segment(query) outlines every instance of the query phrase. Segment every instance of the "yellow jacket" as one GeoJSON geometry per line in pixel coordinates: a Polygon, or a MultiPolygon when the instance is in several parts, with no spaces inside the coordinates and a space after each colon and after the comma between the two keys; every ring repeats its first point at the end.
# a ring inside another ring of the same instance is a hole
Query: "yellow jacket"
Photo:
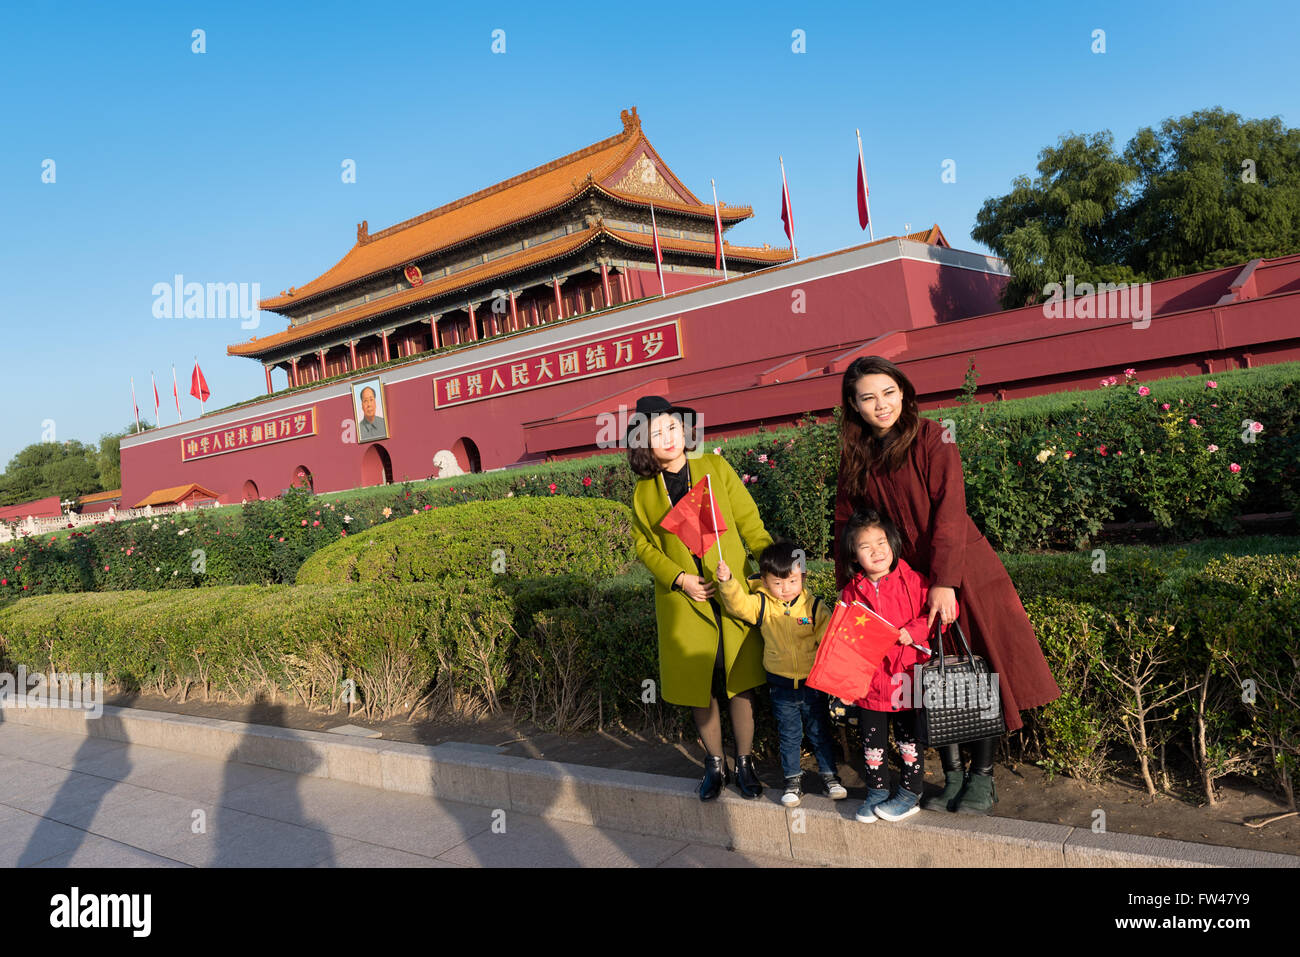
{"type": "Polygon", "coordinates": [[[728,615],[760,626],[764,646],[763,663],[767,672],[794,680],[795,686],[807,678],[814,661],[817,647],[824,635],[833,610],[818,599],[806,588],[787,605],[770,592],[759,576],[743,585],[733,576],[729,580],[717,582],[717,592],[728,615]]]}

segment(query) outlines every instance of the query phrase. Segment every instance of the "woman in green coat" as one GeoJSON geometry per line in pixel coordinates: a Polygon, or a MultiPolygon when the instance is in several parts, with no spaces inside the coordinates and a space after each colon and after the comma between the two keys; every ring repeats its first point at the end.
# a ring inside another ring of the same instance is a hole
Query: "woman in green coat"
{"type": "Polygon", "coordinates": [[[726,693],[736,747],[737,786],[744,797],[755,798],[763,791],[752,764],[754,689],[766,682],[761,634],[756,627],[724,615],[714,596],[718,546],[711,548],[703,562],[675,535],[659,527],[664,516],[697,483],[709,475],[718,519],[727,528],[720,538],[721,558],[732,568],[745,568],[746,548],[757,556],[772,543],[752,498],[730,465],[719,455],[689,451],[687,435],[695,432],[695,411],[673,406],[661,396],[641,397],[629,422],[627,444],[631,469],[642,477],[634,489],[633,531],[636,554],[654,576],[662,698],[669,703],[690,706],[708,757],[699,793],[702,800],[714,799],[730,777],[723,754],[719,698],[726,693]]]}

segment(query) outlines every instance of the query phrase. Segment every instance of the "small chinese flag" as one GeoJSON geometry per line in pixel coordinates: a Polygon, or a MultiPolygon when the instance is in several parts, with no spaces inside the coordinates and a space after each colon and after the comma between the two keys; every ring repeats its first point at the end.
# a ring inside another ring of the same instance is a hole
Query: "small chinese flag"
{"type": "Polygon", "coordinates": [[[702,559],[728,528],[720,517],[707,478],[698,482],[661,521],[660,527],[678,537],[694,555],[702,559]]]}
{"type": "Polygon", "coordinates": [[[859,139],[859,151],[857,175],[857,200],[860,228],[866,229],[869,223],[869,208],[868,199],[869,195],[861,144],[859,139]]]}
{"type": "Polygon", "coordinates": [[[876,671],[887,653],[898,640],[898,630],[860,602],[849,604],[839,602],[818,648],[814,664],[806,682],[808,686],[831,694],[849,703],[866,696],[876,671]]]}
{"type": "Polygon", "coordinates": [[[196,362],[192,375],[192,382],[190,394],[202,402],[206,402],[210,395],[206,381],[201,371],[199,364],[196,362]]]}

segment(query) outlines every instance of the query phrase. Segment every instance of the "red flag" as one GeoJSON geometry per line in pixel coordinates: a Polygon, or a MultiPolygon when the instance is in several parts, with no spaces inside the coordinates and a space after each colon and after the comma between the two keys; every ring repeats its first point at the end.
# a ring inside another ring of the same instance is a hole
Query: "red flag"
{"type": "Polygon", "coordinates": [[[847,604],[841,601],[837,606],[817,651],[813,667],[806,682],[811,687],[828,693],[850,703],[865,696],[873,678],[885,655],[898,640],[898,630],[861,602],[847,604]]]}
{"type": "Polygon", "coordinates": [[[140,430],[138,404],[134,388],[133,375],[131,378],[131,390],[135,420],[138,433],[140,430]]]}
{"type": "Polygon", "coordinates": [[[159,417],[160,401],[158,391],[156,387],[156,380],[153,373],[151,371],[151,382],[153,386],[153,390],[155,403],[155,419],[157,424],[160,425],[160,415],[159,417]]]}
{"type": "Polygon", "coordinates": [[[181,409],[179,397],[178,386],[174,364],[173,365],[173,391],[178,417],[178,423],[181,419],[181,409]]]}
{"type": "Polygon", "coordinates": [[[678,537],[694,555],[702,558],[728,528],[718,516],[707,475],[695,485],[660,522],[660,527],[678,537]]]}
{"type": "Polygon", "coordinates": [[[192,382],[190,394],[202,402],[206,402],[210,395],[208,387],[197,360],[192,375],[192,382]]]}
{"type": "Polygon", "coordinates": [[[859,156],[857,176],[857,191],[858,213],[860,228],[866,229],[869,223],[868,189],[860,138],[859,140],[859,156]]]}
{"type": "Polygon", "coordinates": [[[793,254],[797,257],[797,252],[794,241],[793,234],[792,208],[782,158],[781,165],[783,186],[782,191],[782,207],[781,216],[786,233],[791,243],[793,254]]]}
{"type": "Polygon", "coordinates": [[[653,249],[659,281],[661,286],[661,296],[665,294],[665,290],[662,263],[662,255],[659,238],[657,231],[657,225],[654,214],[653,203],[650,203],[650,208],[652,219],[653,249]]]}

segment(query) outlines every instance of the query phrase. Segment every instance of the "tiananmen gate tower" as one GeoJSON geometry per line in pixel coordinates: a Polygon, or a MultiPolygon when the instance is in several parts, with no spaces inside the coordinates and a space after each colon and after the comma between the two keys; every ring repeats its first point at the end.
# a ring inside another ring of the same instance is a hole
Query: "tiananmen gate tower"
{"type": "MultiPolygon", "coordinates": [[[[1099,378],[1132,365],[1147,379],[1299,359],[1300,256],[1263,260],[1148,285],[1144,325],[1129,313],[1127,297],[1096,295],[1065,319],[1048,315],[1043,305],[999,310],[1008,269],[997,257],[952,248],[938,226],[796,261],[790,247],[724,245],[727,277],[715,266],[715,206],[698,198],[650,145],[635,109],[621,113],[622,132],[503,182],[374,233],[362,221],[350,250],[321,276],[259,303],[288,319],[285,330],[231,345],[228,352],[263,364],[268,395],[190,420],[121,439],[124,508],[157,492],[195,485],[226,503],[274,495],[303,481],[321,492],[596,453],[600,418],[633,407],[638,397],[655,393],[700,410],[707,438],[793,423],[806,413],[824,415],[838,405],[841,373],[857,356],[879,354],[900,365],[916,385],[923,407],[949,402],[961,387],[969,358],[976,354],[982,396],[1004,398],[1096,385],[1099,378]],[[664,296],[656,269],[652,217],[662,253],[664,296]]],[[[719,205],[721,232],[754,215],[751,207],[719,205]]]]}

